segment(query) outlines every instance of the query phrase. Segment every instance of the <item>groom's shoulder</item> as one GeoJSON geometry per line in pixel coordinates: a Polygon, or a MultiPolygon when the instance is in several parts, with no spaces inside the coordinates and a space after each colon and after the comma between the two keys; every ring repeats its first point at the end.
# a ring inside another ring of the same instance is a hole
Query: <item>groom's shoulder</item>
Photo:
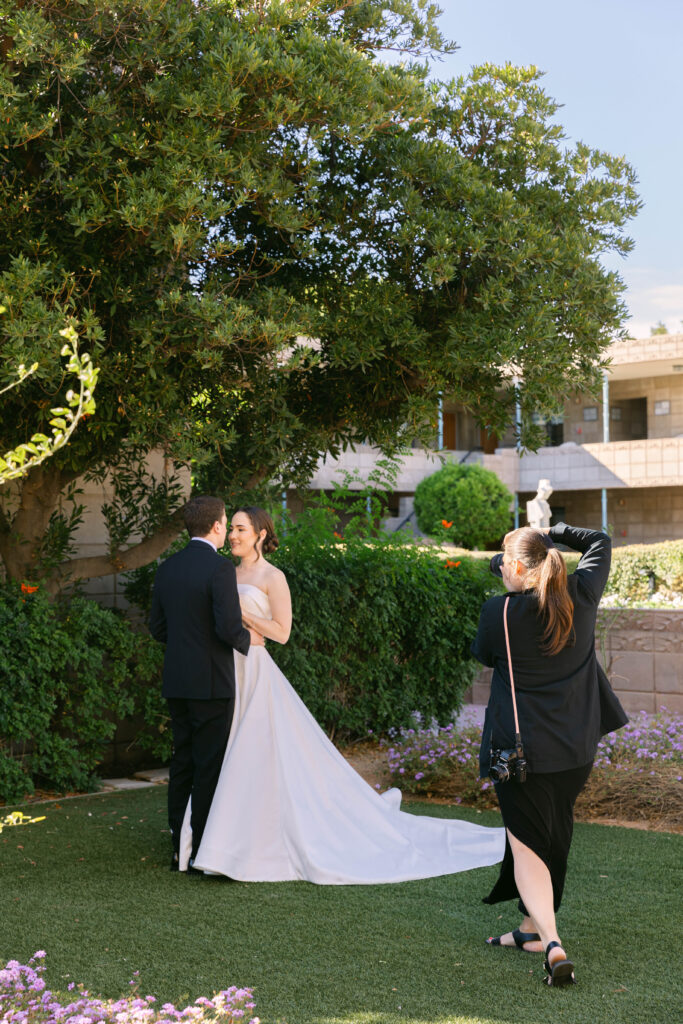
{"type": "Polygon", "coordinates": [[[206,568],[210,566],[215,568],[225,561],[211,546],[200,542],[190,541],[185,547],[171,555],[159,565],[158,574],[170,573],[182,567],[189,568],[190,565],[202,565],[206,568]]]}

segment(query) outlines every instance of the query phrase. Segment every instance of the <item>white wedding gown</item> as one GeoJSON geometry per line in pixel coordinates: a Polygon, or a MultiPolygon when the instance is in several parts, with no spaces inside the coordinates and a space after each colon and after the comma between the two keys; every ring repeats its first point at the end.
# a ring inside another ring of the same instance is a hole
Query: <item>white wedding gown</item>
{"type": "MultiPolygon", "coordinates": [[[[246,657],[236,652],[236,698],[231,734],[205,830],[194,867],[243,881],[282,881],[305,880],[319,884],[364,884],[389,883],[453,873],[500,862],[504,852],[504,829],[479,826],[468,822],[413,815],[399,811],[401,793],[394,789],[380,795],[362,779],[334,747],[263,646],[252,648],[246,657]]],[[[238,584],[243,611],[263,618],[271,618],[268,596],[252,584],[238,584]]],[[[188,807],[181,840],[180,868],[187,868],[191,841],[188,807]]]]}

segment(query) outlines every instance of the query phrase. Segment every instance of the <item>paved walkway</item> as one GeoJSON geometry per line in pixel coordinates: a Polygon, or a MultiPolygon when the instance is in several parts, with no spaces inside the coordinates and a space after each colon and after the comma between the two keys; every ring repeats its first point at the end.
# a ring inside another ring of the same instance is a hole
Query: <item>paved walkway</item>
{"type": "Polygon", "coordinates": [[[102,779],[100,791],[105,792],[119,790],[130,790],[144,788],[154,785],[164,784],[168,782],[169,773],[168,768],[160,768],[158,769],[151,769],[135,773],[132,777],[122,778],[118,778],[102,779]]]}

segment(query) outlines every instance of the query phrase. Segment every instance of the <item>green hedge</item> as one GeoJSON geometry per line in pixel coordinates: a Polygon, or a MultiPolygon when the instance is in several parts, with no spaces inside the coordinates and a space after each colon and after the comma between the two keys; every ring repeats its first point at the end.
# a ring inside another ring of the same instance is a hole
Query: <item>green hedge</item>
{"type": "Polygon", "coordinates": [[[9,803],[33,792],[37,784],[61,790],[93,788],[94,772],[120,719],[139,710],[149,694],[158,689],[160,650],[146,635],[134,632],[125,618],[82,597],[54,605],[40,590],[34,593],[6,583],[0,589],[0,797],[9,803]]]}
{"type": "MultiPolygon", "coordinates": [[[[416,710],[427,720],[450,721],[477,669],[468,654],[483,601],[502,586],[488,571],[488,557],[454,556],[448,559],[389,538],[368,539],[350,523],[342,542],[333,536],[334,510],[317,509],[291,524],[274,561],[286,572],[292,595],[295,622],[288,645],[269,644],[270,653],[324,729],[344,741],[409,725],[416,710]]],[[[135,714],[145,721],[137,742],[162,760],[171,755],[166,706],[160,695],[161,646],[131,627],[125,617],[82,597],[51,604],[42,592],[28,593],[13,585],[0,586],[0,799],[17,801],[39,784],[60,790],[91,788],[97,767],[120,719],[135,714]]],[[[648,572],[654,572],[658,593],[680,593],[683,588],[683,540],[660,544],[616,549],[607,591],[629,601],[649,597],[648,572]]],[[[138,577],[137,596],[143,606],[149,598],[150,571],[138,577]]],[[[570,572],[579,557],[567,554],[570,572]]]]}
{"type": "MultiPolygon", "coordinates": [[[[352,490],[342,484],[332,495],[309,496],[309,505],[296,519],[283,521],[280,509],[276,514],[276,525],[281,534],[281,546],[270,559],[286,573],[292,596],[293,626],[288,645],[268,644],[268,650],[322,727],[333,737],[346,741],[410,724],[412,712],[419,711],[424,719],[448,717],[460,704],[477,668],[468,651],[477,626],[481,604],[497,585],[486,564],[463,558],[445,560],[433,551],[417,549],[398,536],[376,535],[375,524],[381,516],[381,502],[374,491],[352,490]],[[346,520],[342,538],[338,533],[340,508],[346,520]]],[[[146,614],[150,603],[154,566],[130,574],[126,593],[146,614]]],[[[146,713],[151,726],[147,742],[154,740],[154,754],[163,758],[167,736],[153,722],[163,722],[163,709],[148,693],[146,713]]]]}
{"type": "Polygon", "coordinates": [[[677,540],[648,545],[635,545],[614,548],[610,575],[605,593],[615,596],[626,602],[647,600],[651,596],[650,573],[654,575],[653,584],[655,593],[665,597],[683,594],[683,540],[677,540]]]}
{"type": "MultiPolygon", "coordinates": [[[[350,740],[410,723],[413,711],[442,720],[458,708],[476,669],[468,654],[481,606],[494,581],[483,565],[463,559],[444,561],[434,554],[385,540],[368,543],[352,533],[342,545],[330,535],[321,540],[303,524],[293,529],[275,559],[287,574],[293,598],[294,626],[288,645],[269,644],[269,651],[324,729],[339,739],[350,740]]],[[[145,721],[136,741],[161,760],[171,756],[166,704],[160,697],[161,646],[132,628],[124,617],[82,597],[52,605],[42,592],[28,594],[13,585],[0,588],[0,799],[16,801],[40,785],[60,790],[92,788],[97,767],[120,719],[136,714],[145,721]]],[[[148,589],[140,585],[139,594],[147,601],[148,589]]]]}
{"type": "MultiPolygon", "coordinates": [[[[613,547],[611,569],[604,594],[608,597],[614,597],[628,605],[634,602],[646,602],[652,597],[666,600],[683,594],[683,539],[646,545],[634,545],[613,547]]],[[[483,572],[495,551],[480,552],[475,555],[468,551],[458,555],[481,566],[483,572]]],[[[580,559],[580,553],[565,550],[564,555],[569,573],[575,570],[580,559]]],[[[502,581],[498,581],[497,591],[504,591],[502,581]]]]}
{"type": "Polygon", "coordinates": [[[288,645],[269,644],[270,653],[321,725],[333,736],[346,740],[408,724],[415,710],[427,721],[434,717],[441,721],[459,707],[476,670],[468,650],[476,630],[480,608],[494,581],[488,572],[466,559],[445,561],[434,554],[396,543],[351,541],[345,544],[309,546],[304,552],[293,544],[280,549],[276,562],[285,571],[292,595],[294,624],[288,645]]]}

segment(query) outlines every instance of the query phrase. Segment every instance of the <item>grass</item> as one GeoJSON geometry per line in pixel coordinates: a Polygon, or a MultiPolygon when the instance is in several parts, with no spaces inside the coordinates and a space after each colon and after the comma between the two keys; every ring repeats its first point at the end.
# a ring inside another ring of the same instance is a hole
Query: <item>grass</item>
{"type": "MultiPolygon", "coordinates": [[[[174,875],[168,871],[169,838],[165,831],[165,788],[154,788],[24,807],[31,816],[46,815],[41,823],[5,829],[0,835],[0,958],[25,960],[39,948],[47,951],[46,980],[56,990],[64,990],[70,981],[83,982],[91,992],[113,997],[125,993],[134,970],[141,971],[141,993],[179,1003],[233,984],[253,987],[262,1024],[497,1024],[614,1024],[667,1024],[678,1019],[683,993],[675,964],[681,921],[676,877],[683,851],[683,837],[593,825],[577,825],[565,903],[560,913],[561,932],[577,964],[578,986],[568,990],[551,990],[541,985],[541,957],[485,947],[483,939],[517,923],[513,904],[486,907],[479,902],[496,876],[495,868],[423,881],[377,887],[318,887],[303,883],[249,884],[174,875]]],[[[498,824],[498,814],[411,804],[410,811],[498,824]]]]}

